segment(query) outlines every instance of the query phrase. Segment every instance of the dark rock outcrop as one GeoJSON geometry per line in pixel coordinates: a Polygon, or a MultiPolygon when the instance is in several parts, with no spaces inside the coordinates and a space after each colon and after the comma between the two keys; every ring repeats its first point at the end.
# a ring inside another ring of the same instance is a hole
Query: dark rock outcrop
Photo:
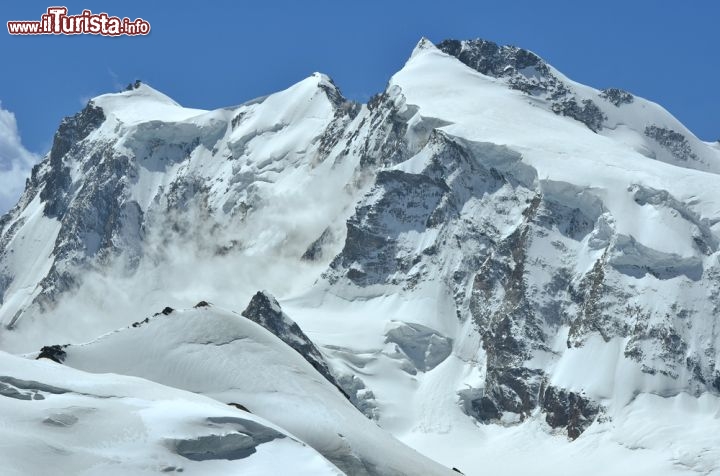
{"type": "Polygon", "coordinates": [[[64,118],[61,123],[54,137],[52,147],[50,153],[50,160],[54,163],[59,163],[64,155],[76,144],[88,136],[91,132],[99,127],[105,120],[105,116],[103,110],[90,101],[83,110],[73,116],[64,118]]]}
{"type": "MultiPolygon", "coordinates": [[[[94,130],[98,128],[105,120],[105,116],[103,110],[90,101],[84,109],[73,116],[64,118],[55,134],[48,161],[49,169],[43,180],[44,185],[40,193],[40,198],[45,204],[44,215],[54,218],[60,218],[64,213],[70,198],[70,187],[72,183],[70,176],[70,169],[62,162],[65,156],[94,130]]],[[[31,179],[38,179],[39,166],[34,170],[31,179]]]]}
{"type": "Polygon", "coordinates": [[[634,96],[630,93],[626,91],[620,89],[614,88],[608,88],[601,91],[600,96],[608,101],[614,105],[614,106],[619,107],[625,104],[631,104],[634,100],[634,96]]]}
{"type": "Polygon", "coordinates": [[[156,316],[161,314],[166,316],[172,314],[174,311],[174,309],[168,306],[158,313],[154,314],[156,316]]]}
{"type": "Polygon", "coordinates": [[[693,151],[686,137],[682,134],[670,129],[659,127],[655,125],[651,125],[646,127],[644,134],[648,137],[655,140],[659,144],[676,158],[682,161],[694,160],[698,160],[697,156],[693,151]]]}
{"type": "Polygon", "coordinates": [[[42,347],[40,353],[36,359],[46,358],[61,364],[63,363],[67,356],[66,351],[63,349],[68,346],[54,345],[42,347]]]}
{"type": "Polygon", "coordinates": [[[597,105],[592,101],[588,99],[581,100],[579,105],[575,98],[571,98],[556,102],[552,106],[552,111],[561,115],[570,117],[583,123],[595,133],[602,129],[602,124],[607,118],[597,105]]]}
{"type": "Polygon", "coordinates": [[[347,397],[328,366],[319,350],[294,321],[289,318],[282,310],[276,299],[266,291],[259,291],[253,297],[245,310],[240,314],[267,329],[300,354],[324,377],[347,397]]]}
{"type": "Polygon", "coordinates": [[[553,428],[566,428],[568,437],[573,440],[580,436],[595,420],[601,412],[601,407],[597,404],[581,394],[552,386],[549,386],[543,389],[543,393],[541,399],[541,406],[546,415],[546,422],[553,428]]]}
{"type": "MultiPolygon", "coordinates": [[[[548,78],[550,74],[548,65],[537,55],[527,50],[512,46],[501,46],[491,41],[480,39],[462,41],[449,39],[443,41],[437,45],[440,50],[455,57],[468,66],[485,75],[495,77],[506,77],[513,76],[527,68],[535,68],[541,76],[548,78]]],[[[518,88],[530,93],[548,88],[540,82],[532,86],[528,83],[518,88]]]]}

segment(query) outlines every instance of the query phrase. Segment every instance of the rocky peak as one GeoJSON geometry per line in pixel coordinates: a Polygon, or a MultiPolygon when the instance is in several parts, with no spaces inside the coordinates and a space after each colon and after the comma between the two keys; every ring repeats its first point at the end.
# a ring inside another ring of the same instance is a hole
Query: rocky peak
{"type": "Polygon", "coordinates": [[[242,316],[260,325],[271,332],[304,357],[315,369],[344,394],[344,392],[331,372],[321,353],[295,322],[284,313],[276,299],[266,291],[258,291],[253,297],[246,309],[242,312],[242,316]]]}
{"type": "Polygon", "coordinates": [[[506,77],[528,68],[533,68],[543,76],[549,75],[549,69],[546,63],[537,55],[527,50],[513,46],[501,46],[491,41],[480,39],[462,41],[450,39],[441,42],[436,46],[442,51],[457,58],[465,64],[485,75],[496,77],[506,77]]]}
{"type": "Polygon", "coordinates": [[[331,78],[327,75],[319,72],[316,72],[310,77],[317,81],[317,87],[325,93],[330,101],[337,107],[343,104],[346,100],[343,96],[340,90],[331,78]]]}
{"type": "Polygon", "coordinates": [[[501,79],[507,82],[509,87],[537,97],[543,97],[548,103],[549,109],[556,114],[570,117],[583,123],[594,132],[600,131],[606,118],[605,114],[592,100],[580,98],[572,88],[556,74],[546,62],[533,52],[513,46],[501,46],[493,42],[481,39],[460,41],[456,40],[445,40],[437,45],[440,50],[456,58],[469,67],[485,75],[501,79]]]}
{"type": "Polygon", "coordinates": [[[411,58],[421,51],[431,49],[435,49],[436,47],[428,38],[424,37],[422,37],[418,42],[413,50],[412,55],[411,53],[411,58]]]}
{"type": "Polygon", "coordinates": [[[105,120],[104,111],[91,100],[87,104],[85,108],[73,116],[67,117],[63,119],[54,137],[50,155],[51,162],[55,163],[59,163],[64,155],[70,150],[73,145],[87,137],[91,132],[99,127],[105,120]]]}
{"type": "MultiPolygon", "coordinates": [[[[103,109],[99,107],[91,99],[84,109],[74,115],[63,119],[54,137],[52,146],[42,179],[44,183],[40,195],[41,200],[46,203],[45,210],[45,215],[51,217],[59,217],[63,214],[69,199],[68,191],[71,185],[70,171],[63,161],[64,157],[75,147],[101,125],[106,119],[103,109]]],[[[43,162],[34,168],[31,177],[31,183],[38,189],[43,162]]]]}

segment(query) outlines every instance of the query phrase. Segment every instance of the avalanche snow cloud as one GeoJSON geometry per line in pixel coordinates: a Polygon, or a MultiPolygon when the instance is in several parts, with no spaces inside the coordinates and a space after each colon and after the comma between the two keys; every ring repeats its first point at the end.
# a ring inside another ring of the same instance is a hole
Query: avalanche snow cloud
{"type": "MultiPolygon", "coordinates": [[[[328,76],[316,73],[283,91],[214,112],[187,108],[143,83],[92,99],[83,110],[61,122],[48,155],[34,169],[16,206],[0,220],[0,364],[2,415],[12,420],[7,455],[31,454],[43,441],[43,462],[67,470],[111,467],[122,472],[184,471],[191,475],[228,471],[283,472],[276,461],[290,460],[293,473],[371,475],[452,474],[452,466],[468,474],[692,474],[720,473],[720,370],[718,366],[720,298],[720,146],[702,142],[660,106],[616,88],[597,90],[574,82],[530,51],[481,40],[432,42],[422,39],[386,88],[363,105],[347,100],[328,76]],[[99,419],[135,419],[130,432],[116,440],[99,431],[106,452],[92,444],[99,419]],[[108,390],[107,372],[117,375],[117,387],[108,390]],[[102,400],[110,393],[118,397],[115,407],[102,400]],[[176,408],[162,404],[172,393],[176,408]]],[[[26,458],[11,458],[11,472],[28,471],[26,458]]]]}
{"type": "Polygon", "coordinates": [[[13,113],[4,109],[0,106],[0,213],[5,213],[14,206],[25,185],[25,180],[29,177],[31,167],[38,161],[38,157],[26,150],[22,145],[15,117],[13,113]]]}

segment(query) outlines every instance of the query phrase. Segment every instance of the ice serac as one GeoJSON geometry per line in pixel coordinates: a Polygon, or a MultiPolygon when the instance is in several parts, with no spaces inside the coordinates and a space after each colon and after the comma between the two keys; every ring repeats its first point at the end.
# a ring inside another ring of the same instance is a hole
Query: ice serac
{"type": "Polygon", "coordinates": [[[406,355],[416,369],[425,372],[433,369],[448,357],[452,350],[452,340],[439,334],[432,329],[422,325],[409,323],[396,323],[396,326],[390,329],[386,334],[386,342],[391,342],[397,345],[402,352],[406,355]]]}
{"type": "MultiPolygon", "coordinates": [[[[317,73],[278,93],[212,112],[185,108],[146,85],[94,98],[82,112],[63,122],[50,155],[36,168],[18,205],[0,221],[0,318],[4,326],[0,346],[20,353],[44,349],[39,357],[92,371],[137,375],[245,408],[301,438],[349,474],[425,474],[436,467],[388,436],[388,432],[448,467],[457,467],[467,474],[525,474],[530,460],[536,474],[556,474],[559,462],[582,474],[624,473],[631,466],[652,475],[718,472],[717,410],[720,400],[720,320],[720,148],[700,140],[660,106],[617,88],[598,90],[573,82],[534,52],[481,40],[432,42],[423,38],[384,90],[362,105],[345,99],[329,77],[317,73]],[[120,332],[113,331],[164,307],[189,308],[201,299],[214,303],[188,311],[168,310],[120,332]],[[221,309],[242,310],[261,326],[221,309]],[[356,409],[332,383],[346,391],[356,409]]],[[[211,446],[242,452],[248,439],[208,440],[195,435],[179,447],[197,459],[211,446]]],[[[44,393],[3,381],[3,392],[30,400],[44,393]]],[[[55,424],[68,424],[73,418],[57,417],[55,424]]],[[[29,375],[18,380],[45,382],[29,375]]]]}

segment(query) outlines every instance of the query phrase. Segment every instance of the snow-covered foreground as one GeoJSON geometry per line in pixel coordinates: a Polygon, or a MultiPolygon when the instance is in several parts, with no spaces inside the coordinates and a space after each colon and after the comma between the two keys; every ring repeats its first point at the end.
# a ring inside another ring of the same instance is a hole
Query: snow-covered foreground
{"type": "Polygon", "coordinates": [[[344,395],[321,375],[298,353],[267,330],[239,315],[209,307],[161,314],[137,325],[104,336],[90,343],[65,348],[65,365],[89,372],[131,375],[210,397],[221,402],[240,405],[297,436],[349,474],[375,474],[390,475],[413,474],[447,474],[448,470],[402,444],[361,414],[344,395]]]}
{"type": "MultiPolygon", "coordinates": [[[[300,356],[268,331],[236,314],[208,307],[160,314],[86,344],[66,347],[63,365],[45,359],[31,360],[36,354],[20,357],[0,352],[0,394],[3,398],[3,474],[38,474],[60,464],[68,474],[152,474],[182,470],[187,474],[343,474],[314,448],[350,474],[396,474],[450,474],[424,459],[418,452],[468,475],[515,475],[530,471],[539,475],[605,474],[662,475],[717,474],[720,457],[720,399],[707,393],[698,398],[684,393],[668,398],[644,393],[594,424],[575,441],[551,429],[537,415],[521,426],[478,425],[467,418],[449,389],[461,387],[469,378],[466,363],[453,355],[431,371],[412,376],[400,370],[387,345],[371,353],[372,344],[356,332],[311,333],[317,340],[331,339],[356,350],[357,359],[373,353],[362,366],[364,380],[372,388],[380,408],[380,424],[418,453],[411,451],[362,415],[300,356]],[[178,454],[178,442],[242,433],[261,436],[253,454],[233,457],[235,443],[209,442],[216,456],[203,453],[200,462],[178,454]],[[279,434],[266,443],[262,439],[268,428],[279,434]],[[227,403],[240,405],[253,413],[234,408],[227,403]]],[[[325,352],[331,367],[347,366],[347,360],[332,358],[333,350],[325,352]]]]}
{"type": "Polygon", "coordinates": [[[174,474],[207,475],[243,474],[261,475],[272,474],[337,475],[344,474],[310,447],[263,419],[206,397],[138,378],[113,374],[92,374],[76,370],[45,359],[34,361],[0,352],[0,395],[2,399],[2,416],[0,452],[3,475],[20,476],[54,473],[80,475],[174,474]]]}
{"type": "Polygon", "coordinates": [[[362,105],[345,100],[329,78],[317,72],[289,89],[230,108],[208,111],[184,108],[146,84],[98,97],[60,126],[50,154],[35,170],[17,206],[0,220],[0,339],[2,365],[0,418],[8,435],[1,444],[13,472],[32,473],[51,463],[72,472],[124,474],[182,469],[199,474],[239,472],[374,475],[450,474],[453,466],[470,475],[720,474],[720,195],[720,147],[700,141],[662,107],[617,89],[596,90],[573,82],[529,51],[478,40],[432,44],[423,38],[384,92],[362,105]],[[242,457],[249,442],[230,415],[263,425],[254,453],[242,457]],[[64,364],[32,361],[42,346],[72,344],[45,350],[64,364]],[[233,434],[228,441],[203,437],[233,434]]]}

